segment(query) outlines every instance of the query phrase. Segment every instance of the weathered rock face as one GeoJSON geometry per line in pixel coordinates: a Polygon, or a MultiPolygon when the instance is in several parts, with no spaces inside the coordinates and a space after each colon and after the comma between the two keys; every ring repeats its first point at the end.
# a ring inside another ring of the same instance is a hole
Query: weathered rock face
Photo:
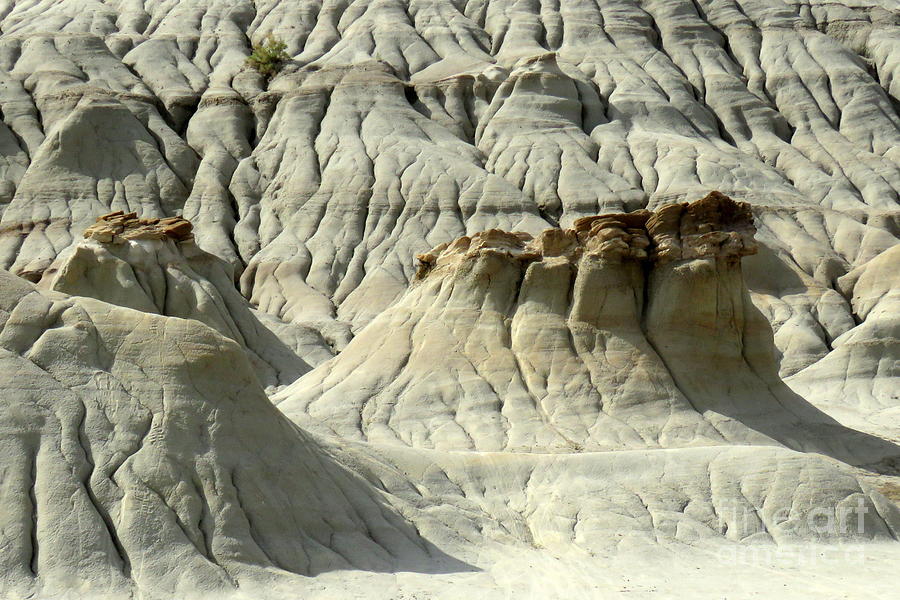
{"type": "Polygon", "coordinates": [[[84,232],[85,240],[63,252],[44,273],[40,287],[79,296],[87,296],[143,312],[198,320],[239,343],[246,349],[260,381],[268,387],[290,383],[333,355],[329,344],[319,331],[312,327],[284,323],[252,308],[235,288],[231,266],[199,248],[191,235],[191,223],[183,218],[139,219],[132,214],[113,213],[102,217],[84,232]]]}
{"type": "Polygon", "coordinates": [[[0,145],[0,266],[34,280],[102,214],[119,210],[147,218],[185,217],[192,222],[198,245],[235,266],[242,293],[264,312],[289,322],[332,321],[341,331],[339,346],[403,293],[415,267],[409,257],[452,239],[493,228],[536,234],[549,226],[570,227],[578,217],[658,206],[703,195],[714,188],[753,205],[759,221],[763,277],[749,277],[752,297],[775,328],[783,375],[794,374],[828,355],[836,338],[858,325],[852,306],[836,287],[836,280],[897,243],[900,123],[896,108],[898,24],[890,8],[879,2],[669,1],[560,2],[551,6],[507,0],[485,2],[326,0],[298,10],[293,2],[208,1],[97,5],[89,16],[80,2],[53,0],[34,6],[15,2],[0,17],[3,39],[0,145]],[[284,39],[293,58],[271,83],[243,65],[251,44],[272,32],[284,39]]]}
{"type": "Polygon", "coordinates": [[[169,217],[162,219],[140,219],[135,212],[125,214],[121,210],[98,217],[97,223],[85,229],[84,234],[85,239],[92,239],[100,242],[121,244],[126,240],[160,240],[171,239],[177,241],[182,241],[193,239],[192,230],[192,224],[187,220],[180,217],[169,217]]]}
{"type": "Polygon", "coordinates": [[[308,436],[285,419],[267,400],[240,346],[197,321],[165,317],[114,306],[91,299],[41,292],[8,272],[0,271],[0,389],[5,400],[0,408],[0,449],[4,464],[0,494],[2,597],[53,597],[74,589],[81,594],[127,594],[134,584],[151,598],[187,597],[234,589],[241,579],[266,581],[281,572],[305,574],[348,568],[387,570],[402,568],[402,561],[428,557],[425,543],[365,482],[335,462],[308,436]]]}
{"type": "Polygon", "coordinates": [[[568,230],[550,229],[537,236],[491,230],[444,244],[418,257],[420,270],[410,292],[362,331],[341,354],[274,397],[280,408],[302,425],[350,438],[446,450],[563,452],[738,443],[777,444],[834,455],[852,462],[875,462],[900,450],[891,444],[845,429],[788,389],[779,379],[770,327],[751,302],[741,274],[741,257],[757,251],[750,207],[716,192],[694,202],[664,206],[654,213],[646,211],[581,218],[568,230]]]}
{"type": "Polygon", "coordinates": [[[198,598],[216,596],[286,598],[306,589],[314,593],[331,570],[341,575],[325,587],[325,596],[363,590],[368,597],[390,597],[369,584],[378,572],[428,576],[416,589],[442,587],[448,573],[474,589],[493,590],[498,582],[443,553],[435,544],[488,568],[496,555],[538,543],[548,552],[607,553],[621,544],[648,548],[657,543],[691,544],[832,542],[891,541],[900,529],[900,510],[862,486],[852,474],[822,459],[783,449],[717,446],[661,452],[570,454],[562,460],[539,454],[441,453],[388,446],[326,448],[285,419],[266,398],[240,346],[197,321],[156,315],[53,292],[42,292],[13,275],[0,270],[0,390],[6,399],[0,408],[0,452],[5,457],[0,497],[3,597],[97,597],[198,598]],[[847,523],[836,529],[817,529],[813,516],[847,523]],[[333,458],[334,452],[366,477],[361,477],[333,458]],[[682,512],[670,510],[672,501],[691,508],[682,512]]]}
{"type": "Polygon", "coordinates": [[[5,2],[0,9],[0,270],[2,333],[0,459],[0,523],[11,598],[112,590],[165,598],[235,591],[249,598],[458,597],[572,598],[663,589],[672,596],[806,596],[895,594],[896,545],[867,551],[865,565],[791,567],[794,579],[772,577],[784,564],[712,564],[732,549],[798,542],[885,541],[898,538],[898,510],[869,486],[897,485],[898,345],[897,291],[900,181],[900,28],[895,0],[558,0],[206,0],[102,2],[5,2]],[[244,65],[251,45],[272,33],[284,40],[291,58],[271,81],[244,65]],[[835,517],[860,501],[867,514],[863,530],[821,530],[808,519],[835,517]],[[259,384],[314,434],[299,432],[265,402],[259,384]],[[467,563],[446,565],[421,549],[421,538],[467,563]],[[38,292],[7,273],[38,283],[38,292]]]}
{"type": "Polygon", "coordinates": [[[791,386],[807,398],[812,398],[853,426],[877,433],[889,439],[900,442],[900,394],[897,383],[900,378],[900,302],[900,246],[896,246],[842,277],[837,283],[851,302],[862,323],[839,337],[832,342],[833,351],[819,362],[788,379],[791,386]]]}

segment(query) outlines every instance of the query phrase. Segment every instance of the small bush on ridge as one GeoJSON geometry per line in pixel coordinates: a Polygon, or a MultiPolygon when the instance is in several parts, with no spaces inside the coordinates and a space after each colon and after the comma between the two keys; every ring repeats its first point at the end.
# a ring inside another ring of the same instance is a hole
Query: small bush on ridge
{"type": "Polygon", "coordinates": [[[253,51],[247,59],[247,64],[268,79],[271,79],[279,70],[284,61],[289,60],[290,56],[286,52],[286,44],[271,33],[262,42],[253,46],[253,51]]]}

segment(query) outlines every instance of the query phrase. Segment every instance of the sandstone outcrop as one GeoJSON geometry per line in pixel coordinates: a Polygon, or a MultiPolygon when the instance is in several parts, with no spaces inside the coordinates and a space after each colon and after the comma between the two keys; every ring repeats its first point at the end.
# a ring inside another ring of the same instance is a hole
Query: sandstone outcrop
{"type": "Polygon", "coordinates": [[[778,376],[770,326],[751,302],[741,273],[741,258],[757,251],[750,206],[714,192],[695,202],[664,206],[657,210],[581,218],[569,229],[549,229],[536,236],[492,230],[457,239],[418,257],[420,268],[408,294],[374,320],[337,356],[274,397],[280,408],[301,425],[347,438],[446,450],[566,452],[725,444],[784,444],[797,450],[822,452],[862,465],[900,454],[894,445],[843,427],[787,388],[778,376]]]}
{"type": "Polygon", "coordinates": [[[99,217],[96,223],[85,230],[83,237],[105,243],[122,243],[126,240],[158,240],[171,239],[175,241],[185,241],[193,238],[192,231],[192,224],[187,220],[180,217],[169,217],[161,219],[146,219],[138,218],[135,212],[126,214],[122,211],[116,211],[99,217]]]}
{"type": "Polygon", "coordinates": [[[179,217],[160,219],[139,219],[135,215],[118,212],[102,216],[84,232],[85,240],[63,252],[44,273],[39,286],[73,295],[90,297],[144,312],[198,320],[244,347],[261,382],[266,386],[287,385],[334,354],[320,331],[309,325],[287,324],[255,310],[235,288],[231,265],[204,251],[193,242],[191,222],[179,217]]]}

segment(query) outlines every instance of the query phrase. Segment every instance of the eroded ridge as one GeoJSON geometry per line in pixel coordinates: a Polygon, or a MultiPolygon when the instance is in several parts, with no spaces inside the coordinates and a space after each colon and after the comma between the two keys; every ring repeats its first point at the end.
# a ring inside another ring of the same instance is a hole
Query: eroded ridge
{"type": "Polygon", "coordinates": [[[896,450],[842,427],[788,389],[778,376],[771,327],[751,302],[741,269],[741,258],[757,251],[751,207],[714,191],[697,201],[626,213],[580,218],[569,229],[548,229],[537,235],[493,229],[460,238],[418,256],[418,274],[405,296],[362,331],[343,352],[275,396],[281,409],[302,425],[347,437],[430,448],[533,452],[563,452],[729,444],[769,444],[828,453],[862,464],[896,450]]]}
{"type": "MultiPolygon", "coordinates": [[[[414,270],[409,256],[464,234],[494,228],[538,232],[557,223],[569,228],[580,217],[683,201],[714,188],[753,203],[767,264],[750,282],[756,303],[776,329],[783,376],[794,374],[832,353],[834,340],[863,321],[835,285],[837,279],[896,245],[900,158],[900,64],[894,57],[900,26],[883,2],[746,2],[624,1],[554,3],[413,1],[402,11],[392,2],[328,0],[297,11],[295,2],[274,0],[263,11],[247,0],[237,0],[226,18],[217,2],[107,4],[102,28],[83,12],[82,2],[13,3],[0,17],[10,50],[2,96],[4,116],[0,162],[0,266],[34,282],[102,213],[118,209],[148,217],[183,215],[192,221],[199,246],[229,262],[241,278],[241,291],[262,311],[287,322],[332,321],[350,337],[403,294],[414,270]],[[289,43],[290,65],[271,82],[244,64],[252,46],[271,32],[289,43]],[[203,44],[179,45],[174,39],[204,39],[203,44]],[[343,15],[340,27],[328,25],[337,13],[343,15]]],[[[877,404],[897,404],[888,391],[864,394],[877,404]]],[[[869,386],[854,370],[852,386],[869,386]]]]}
{"type": "Polygon", "coordinates": [[[115,211],[98,217],[97,222],[84,231],[84,239],[91,239],[104,243],[122,243],[126,240],[156,240],[171,239],[175,241],[182,241],[193,240],[193,227],[190,221],[178,216],[162,218],[138,218],[136,212],[115,211]]]}
{"type": "Polygon", "coordinates": [[[313,575],[336,569],[394,570],[403,557],[427,556],[424,542],[411,526],[364,481],[332,459],[314,440],[287,421],[267,400],[253,367],[238,344],[195,320],[161,316],[115,306],[89,298],[44,292],[0,269],[0,392],[6,400],[0,407],[0,452],[4,461],[0,538],[0,598],[66,598],[77,576],[79,598],[121,598],[138,596],[136,589],[147,589],[151,598],[191,598],[225,594],[250,579],[269,581],[294,573],[313,575]],[[286,479],[275,484],[276,473],[286,479]]]}
{"type": "Polygon", "coordinates": [[[311,326],[283,323],[257,310],[236,290],[232,265],[198,247],[192,234],[192,222],[180,217],[157,219],[138,218],[134,213],[118,211],[103,216],[84,232],[84,239],[63,252],[45,271],[38,284],[40,288],[98,300],[148,313],[198,320],[245,348],[258,378],[267,387],[290,383],[333,354],[320,332],[311,326]]]}

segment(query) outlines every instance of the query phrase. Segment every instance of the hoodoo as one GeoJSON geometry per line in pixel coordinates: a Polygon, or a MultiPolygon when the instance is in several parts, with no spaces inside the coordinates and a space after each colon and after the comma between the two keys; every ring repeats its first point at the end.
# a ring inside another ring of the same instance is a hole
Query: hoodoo
{"type": "Polygon", "coordinates": [[[783,444],[799,450],[824,452],[858,464],[876,462],[897,451],[893,445],[845,428],[788,389],[778,377],[771,328],[750,300],[741,269],[741,258],[757,252],[750,206],[714,191],[700,200],[636,212],[580,218],[571,229],[548,229],[537,236],[493,230],[463,237],[418,256],[419,271],[408,293],[361,332],[342,353],[275,397],[281,409],[303,426],[349,438],[446,450],[565,452],[729,444],[783,444]]]}
{"type": "Polygon", "coordinates": [[[0,600],[390,600],[668,598],[894,598],[900,544],[900,0],[5,0],[0,5],[0,600]]]}
{"type": "Polygon", "coordinates": [[[259,379],[265,386],[278,386],[290,383],[334,354],[321,332],[312,325],[286,324],[254,309],[236,289],[231,265],[203,250],[196,244],[192,234],[192,224],[184,218],[144,219],[118,211],[101,217],[84,231],[84,240],[66,250],[44,272],[39,287],[78,296],[86,296],[143,312],[198,320],[238,343],[245,349],[259,379]]]}

